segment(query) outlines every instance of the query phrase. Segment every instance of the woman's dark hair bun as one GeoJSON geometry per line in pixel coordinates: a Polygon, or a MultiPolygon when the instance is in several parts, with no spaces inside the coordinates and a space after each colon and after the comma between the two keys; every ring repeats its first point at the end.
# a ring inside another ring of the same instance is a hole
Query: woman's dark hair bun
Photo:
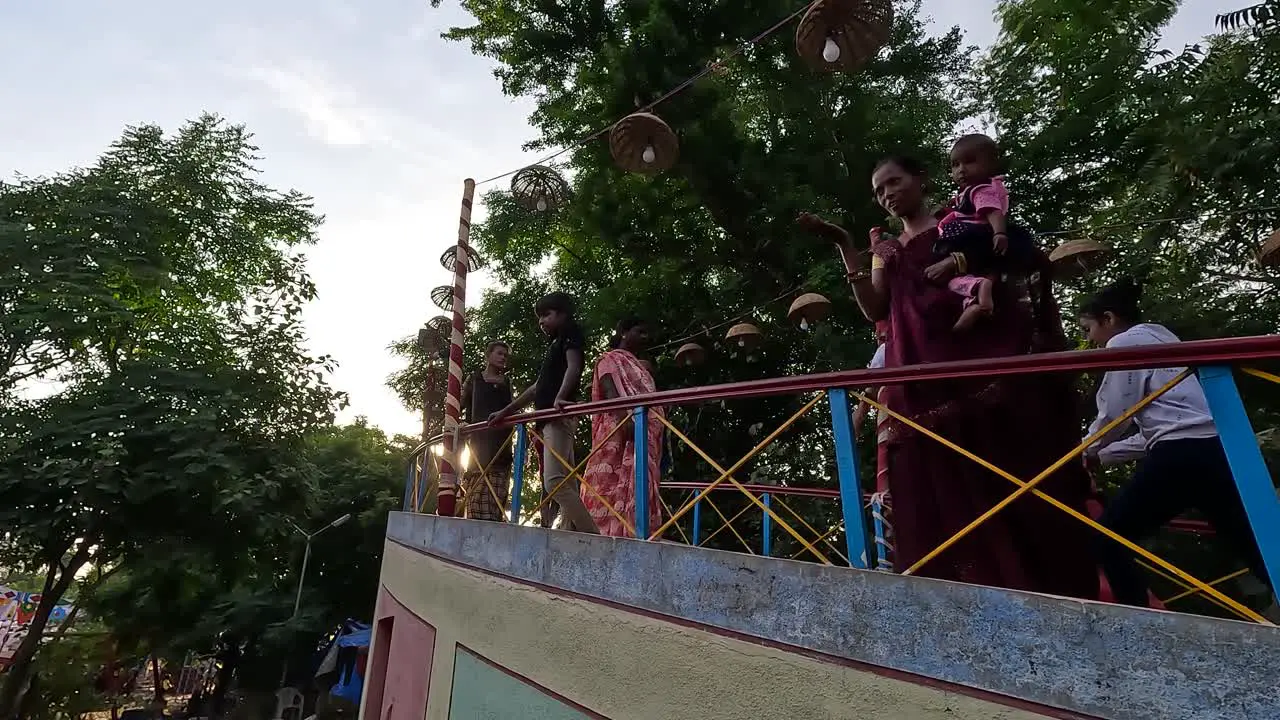
{"type": "Polygon", "coordinates": [[[609,343],[610,349],[618,349],[621,344],[622,336],[636,326],[644,324],[644,320],[635,315],[628,315],[618,322],[609,343]]]}

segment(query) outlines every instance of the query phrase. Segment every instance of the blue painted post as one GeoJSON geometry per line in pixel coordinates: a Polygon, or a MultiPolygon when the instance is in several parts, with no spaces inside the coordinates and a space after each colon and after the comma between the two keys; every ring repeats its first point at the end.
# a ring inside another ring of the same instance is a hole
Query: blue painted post
{"type": "Polygon", "coordinates": [[[872,495],[871,508],[873,521],[874,539],[876,554],[876,570],[892,571],[892,564],[888,561],[887,546],[887,540],[885,530],[885,524],[883,518],[884,508],[880,494],[872,495]]]}
{"type": "Polygon", "coordinates": [[[847,555],[853,567],[867,569],[866,533],[862,505],[862,494],[858,466],[856,440],[853,433],[848,395],[845,389],[831,389],[827,391],[834,435],[834,447],[840,491],[842,515],[844,523],[847,555]]]}
{"type": "Polygon", "coordinates": [[[406,512],[416,512],[416,508],[411,505],[414,495],[414,467],[415,463],[412,456],[407,466],[403,510],[406,512]]]}
{"type": "Polygon", "coordinates": [[[695,502],[692,513],[693,517],[692,522],[692,543],[695,547],[700,544],[701,526],[701,499],[695,502]]]}
{"type": "Polygon", "coordinates": [[[422,460],[421,467],[417,467],[415,462],[416,484],[415,482],[416,492],[414,512],[421,512],[427,495],[429,482],[429,454],[431,451],[429,446],[425,447],[421,456],[422,460]]]}
{"type": "Polygon", "coordinates": [[[521,501],[525,469],[527,458],[527,431],[524,424],[518,424],[515,429],[516,433],[513,462],[513,477],[512,496],[509,501],[510,511],[510,522],[518,524],[520,520],[521,501]]]}
{"type": "Polygon", "coordinates": [[[1234,380],[1231,368],[1226,366],[1198,368],[1199,379],[1202,385],[1242,502],[1273,588],[1280,588],[1280,502],[1234,380]]]}
{"type": "MultiPolygon", "coordinates": [[[[762,554],[767,557],[771,556],[772,542],[772,517],[769,512],[763,512],[762,533],[762,554]]],[[[771,493],[762,493],[762,501],[765,508],[771,510],[771,493]]]]}
{"type": "Polygon", "coordinates": [[[634,447],[634,460],[635,526],[637,539],[649,539],[649,478],[647,409],[642,406],[633,409],[634,447]]]}

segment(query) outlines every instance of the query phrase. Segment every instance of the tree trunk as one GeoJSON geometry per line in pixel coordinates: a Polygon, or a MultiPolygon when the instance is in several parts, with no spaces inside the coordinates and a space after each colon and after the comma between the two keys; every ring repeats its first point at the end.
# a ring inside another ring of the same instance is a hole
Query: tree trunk
{"type": "Polygon", "coordinates": [[[19,646],[0,686],[0,719],[6,720],[14,716],[18,709],[18,702],[31,670],[34,659],[50,616],[58,601],[69,587],[76,574],[87,561],[89,553],[82,549],[71,558],[65,568],[58,563],[52,563],[47,575],[40,602],[26,634],[19,646]]]}

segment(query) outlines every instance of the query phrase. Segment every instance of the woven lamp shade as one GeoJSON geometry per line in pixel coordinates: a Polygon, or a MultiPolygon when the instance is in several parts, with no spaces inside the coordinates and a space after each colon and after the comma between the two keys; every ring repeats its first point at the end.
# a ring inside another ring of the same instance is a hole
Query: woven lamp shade
{"type": "Polygon", "coordinates": [[[645,112],[638,112],[624,118],[614,125],[609,134],[609,145],[611,154],[616,164],[625,171],[646,174],[658,173],[674,166],[679,156],[679,143],[674,131],[658,116],[645,112]],[[652,150],[651,160],[646,161],[646,150],[652,150]]]}
{"type": "Polygon", "coordinates": [[[533,212],[552,212],[562,207],[568,202],[571,192],[568,183],[553,169],[545,166],[533,165],[517,171],[511,180],[511,192],[515,201],[524,209],[533,212]]]}
{"type": "Polygon", "coordinates": [[[796,46],[798,54],[815,70],[852,72],[861,68],[888,42],[893,22],[893,8],[890,0],[816,0],[802,18],[796,32],[796,46]],[[833,60],[823,56],[829,39],[839,51],[833,60]]]}
{"type": "Polygon", "coordinates": [[[441,315],[434,317],[428,321],[427,326],[435,331],[442,337],[447,339],[450,338],[452,331],[452,321],[450,317],[441,315]]]}
{"type": "Polygon", "coordinates": [[[726,335],[726,340],[732,346],[746,349],[750,349],[756,346],[761,340],[763,336],[759,328],[752,324],[748,323],[740,323],[730,328],[726,335]]]}
{"type": "Polygon", "coordinates": [[[433,288],[430,294],[430,298],[437,307],[443,311],[448,312],[452,310],[453,302],[453,286],[438,286],[433,288]]]}
{"type": "Polygon", "coordinates": [[[704,348],[700,345],[696,343],[686,343],[678,348],[675,354],[675,360],[678,365],[687,367],[691,366],[698,365],[705,361],[706,354],[704,348]]]}
{"type": "Polygon", "coordinates": [[[1269,267],[1275,267],[1280,266],[1280,229],[1271,234],[1263,244],[1259,251],[1258,258],[1261,265],[1269,267]]]}
{"type": "Polygon", "coordinates": [[[1050,253],[1049,257],[1052,264],[1054,277],[1059,278],[1070,278],[1082,275],[1100,266],[1105,258],[1107,248],[1096,241],[1087,238],[1065,241],[1050,253]]]}
{"type": "Polygon", "coordinates": [[[826,319],[831,313],[831,302],[824,296],[817,293],[803,293],[791,305],[788,312],[788,317],[791,322],[798,325],[803,329],[807,329],[812,325],[826,319]]]}
{"type": "MultiPolygon", "coordinates": [[[[452,246],[445,251],[440,258],[440,263],[448,272],[454,272],[456,267],[456,246],[452,246]]],[[[472,248],[467,248],[468,264],[468,272],[482,269],[485,265],[483,258],[472,248]]]]}

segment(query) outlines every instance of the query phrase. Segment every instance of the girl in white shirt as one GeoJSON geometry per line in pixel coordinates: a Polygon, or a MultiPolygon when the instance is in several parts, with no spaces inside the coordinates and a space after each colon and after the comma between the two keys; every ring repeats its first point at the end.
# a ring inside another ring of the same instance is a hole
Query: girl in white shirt
{"type": "MultiPolygon", "coordinates": [[[[1203,391],[1195,375],[1186,378],[1092,445],[1084,454],[1087,465],[1107,465],[1139,460],[1132,478],[1107,505],[1099,523],[1138,544],[1188,509],[1197,509],[1211,522],[1217,533],[1247,560],[1255,576],[1265,581],[1267,576],[1203,391]]],[[[1093,344],[1109,348],[1180,342],[1178,337],[1161,325],[1142,322],[1138,305],[1142,288],[1131,280],[1122,280],[1101,290],[1080,308],[1078,323],[1093,344]]],[[[1090,435],[1113,421],[1152,392],[1168,383],[1186,368],[1163,368],[1107,372],[1097,392],[1098,415],[1089,428],[1090,435]]],[[[1096,551],[1117,602],[1146,607],[1147,584],[1130,551],[1099,533],[1096,551]]]]}

